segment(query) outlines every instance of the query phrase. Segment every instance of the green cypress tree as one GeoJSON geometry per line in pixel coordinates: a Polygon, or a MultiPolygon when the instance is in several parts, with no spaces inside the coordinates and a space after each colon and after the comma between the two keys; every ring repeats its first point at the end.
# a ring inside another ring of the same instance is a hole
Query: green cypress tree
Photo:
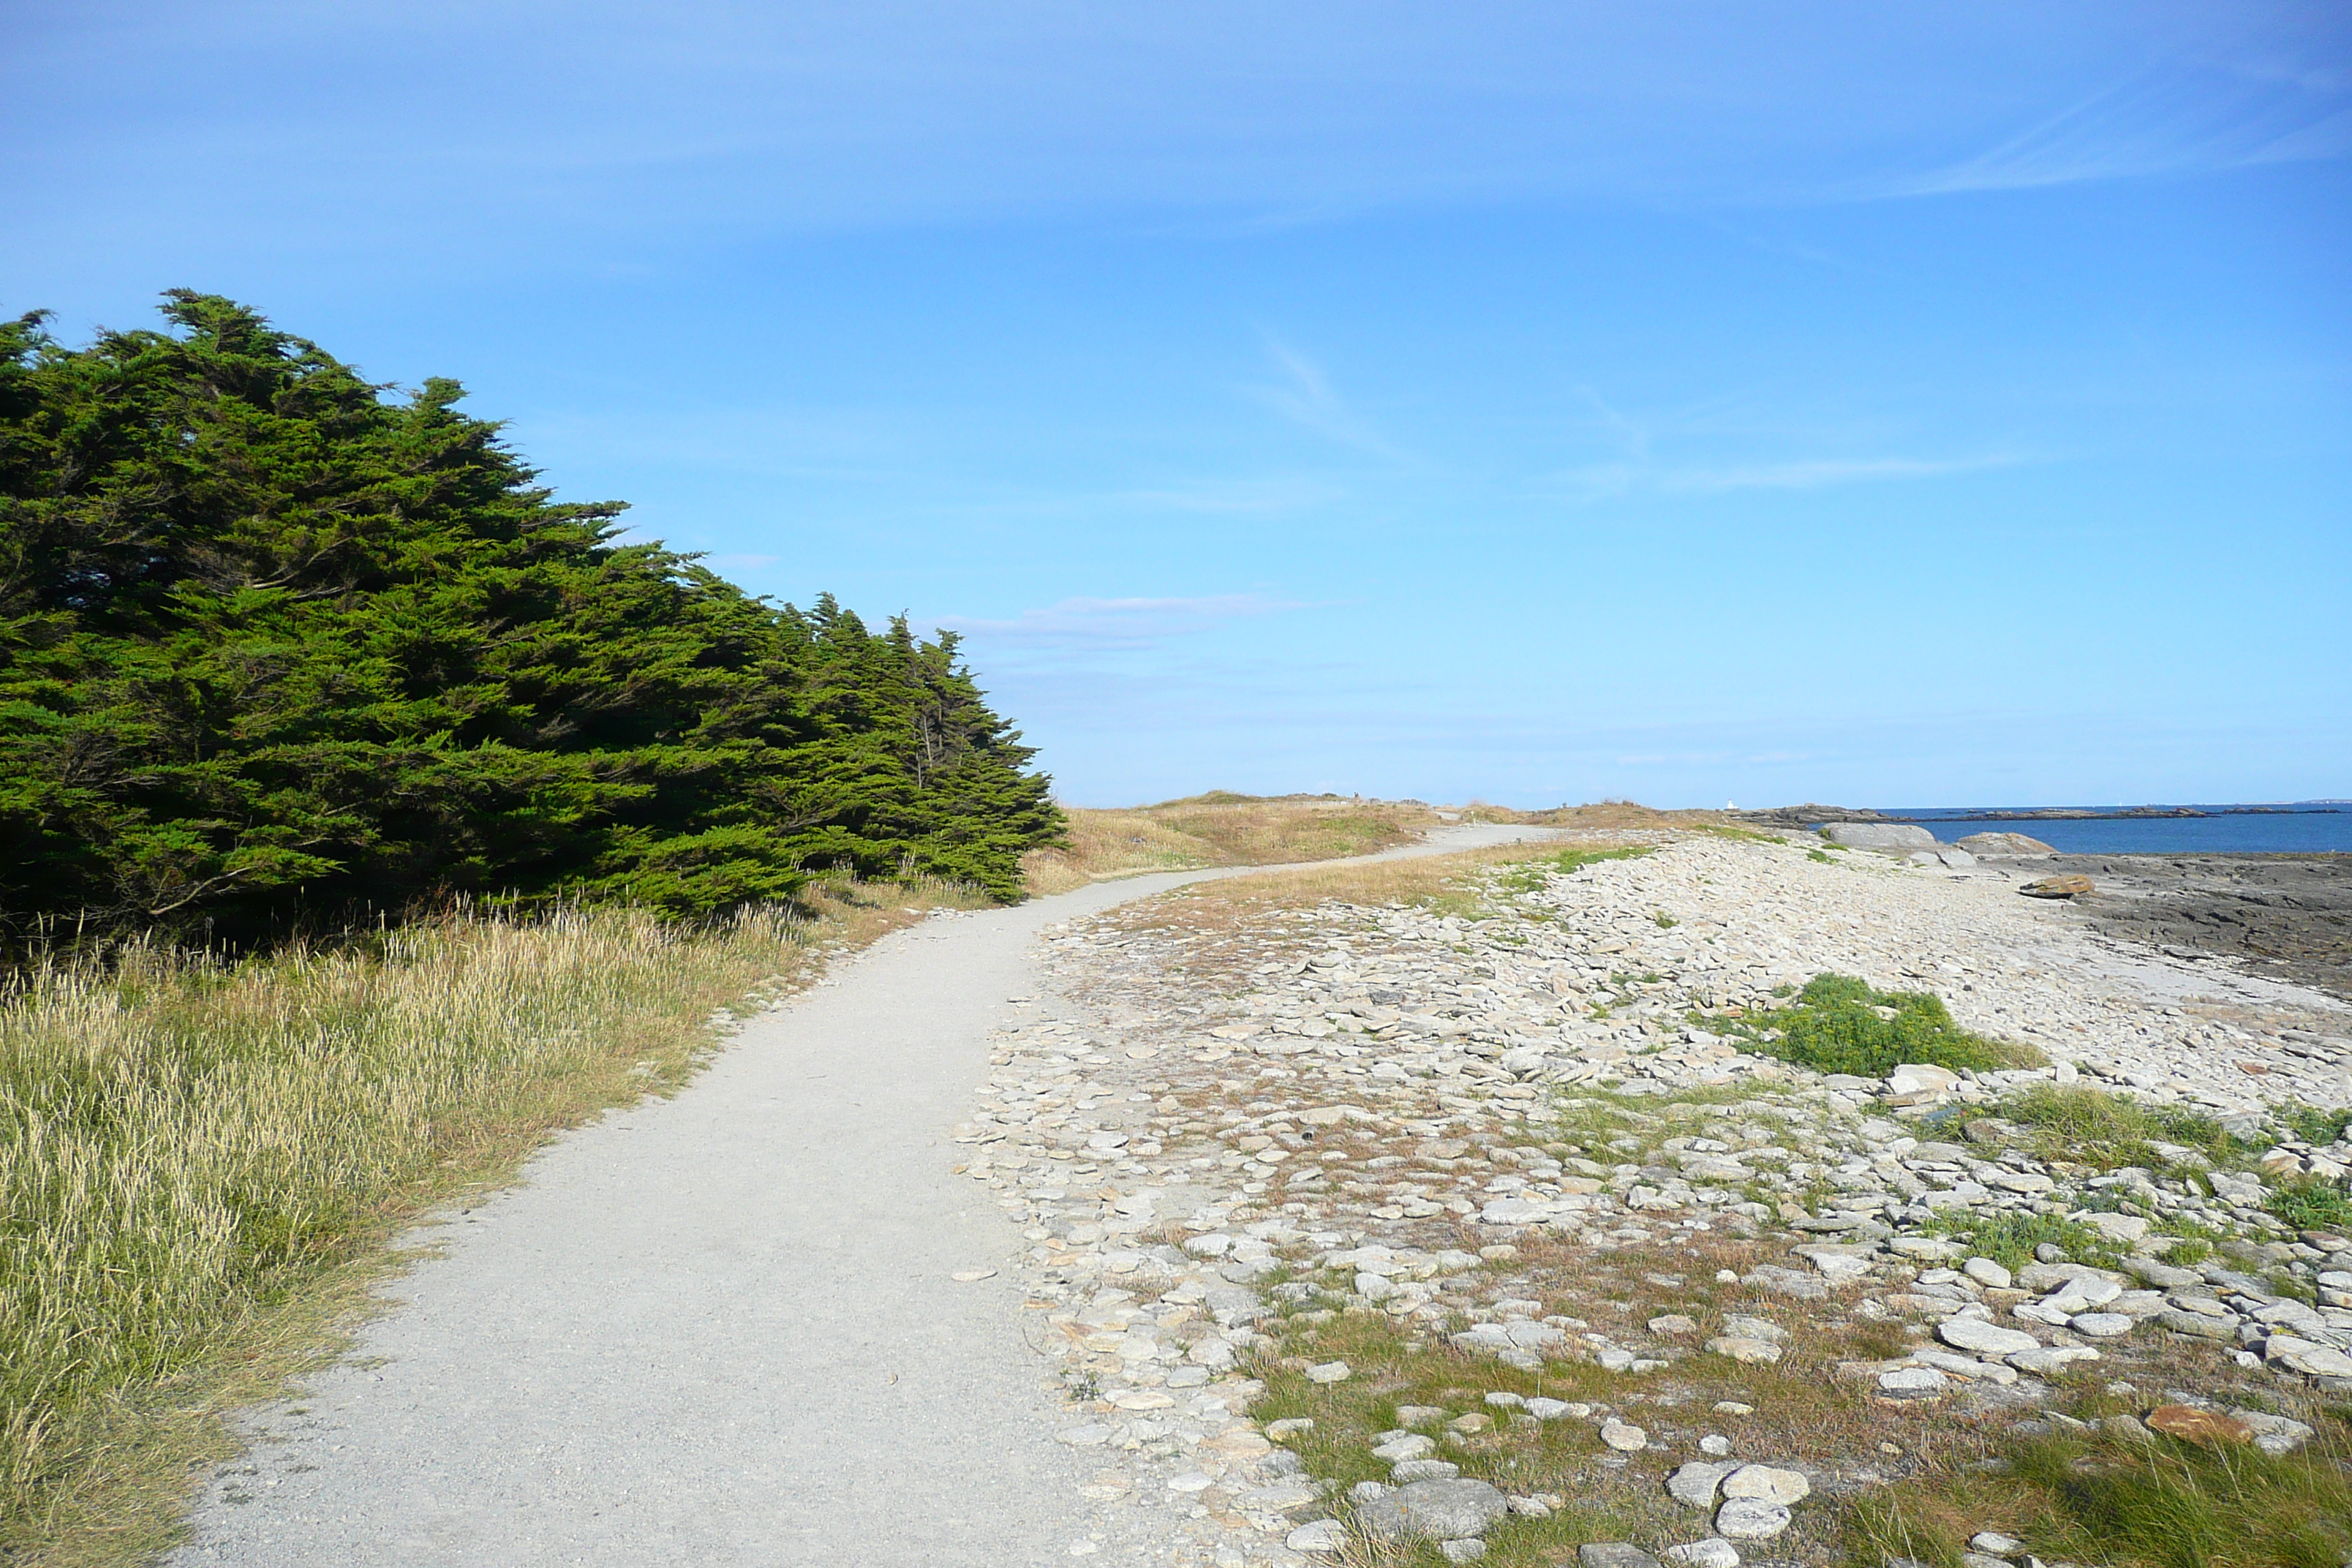
{"type": "Polygon", "coordinates": [[[164,308],[175,331],[107,332],[82,351],[62,349],[32,316],[0,325],[0,912],[7,921],[205,930],[235,942],[445,895],[624,897],[686,915],[791,896],[811,866],[887,874],[905,864],[1018,897],[1018,856],[1060,832],[1031,752],[985,705],[950,638],[921,643],[900,623],[877,637],[826,597],[809,614],[757,601],[673,552],[616,542],[619,504],[559,504],[500,441],[499,426],[457,413],[458,385],[439,379],[396,401],[319,349],[226,300],[175,291],[164,308]]]}

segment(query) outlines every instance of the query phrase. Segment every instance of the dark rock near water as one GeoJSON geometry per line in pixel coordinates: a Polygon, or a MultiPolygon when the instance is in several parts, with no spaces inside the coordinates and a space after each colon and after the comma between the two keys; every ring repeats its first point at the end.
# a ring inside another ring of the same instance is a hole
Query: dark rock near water
{"type": "Polygon", "coordinates": [[[2050,869],[2095,876],[2103,892],[2085,908],[2093,928],[2113,936],[2171,950],[2179,956],[2225,955],[2273,978],[2297,981],[2352,1000],[2352,855],[2209,855],[2061,856],[2050,869]]]}
{"type": "Polygon", "coordinates": [[[1893,820],[1872,810],[1808,803],[1804,805],[1762,810],[1737,811],[1727,814],[1736,821],[1759,826],[1790,828],[1811,828],[1831,823],[1885,822],[1893,820]]]}

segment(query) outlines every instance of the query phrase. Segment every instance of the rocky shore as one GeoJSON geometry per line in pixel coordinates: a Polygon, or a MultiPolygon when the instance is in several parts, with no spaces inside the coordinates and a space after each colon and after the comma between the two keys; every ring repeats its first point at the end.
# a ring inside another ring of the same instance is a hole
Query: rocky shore
{"type": "Polygon", "coordinates": [[[2318,988],[2352,1002],[2352,855],[2053,856],[2035,862],[2050,874],[2078,873],[2091,877],[2100,890],[2078,905],[2095,929],[2189,961],[2223,957],[2253,973],[2318,988]]]}
{"type": "Polygon", "coordinates": [[[1062,1442],[1100,1454],[1101,1531],[1071,1550],[1182,1564],[1286,1563],[1434,1543],[1447,1560],[1733,1568],[1745,1557],[1826,1563],[1851,1555],[1859,1501],[1926,1487],[2031,1435],[2207,1433],[2293,1455],[2315,1436],[2320,1402],[2352,1393],[2352,1237],[2298,1219],[2280,1194],[2341,1190],[2352,1138],[2313,1110],[2352,1103],[2352,1011],[2326,996],[2113,941],[2080,911],[2017,898],[2011,870],[1933,868],[1790,845],[1670,835],[1638,859],[1487,873],[1454,909],[1196,891],[1081,922],[1056,933],[1037,1019],[1006,1034],[992,1088],[958,1136],[1025,1238],[1030,1306],[1073,1405],[1062,1442]],[[1826,969],[1944,995],[1960,1024],[2042,1051],[2050,1065],[1988,1072],[1906,1068],[1879,1079],[1824,1076],[1762,1053],[1736,1026],[1826,969]],[[2067,1106],[2138,1105],[2163,1120],[2108,1145],[2035,1121],[2050,1094],[2067,1106]]]}

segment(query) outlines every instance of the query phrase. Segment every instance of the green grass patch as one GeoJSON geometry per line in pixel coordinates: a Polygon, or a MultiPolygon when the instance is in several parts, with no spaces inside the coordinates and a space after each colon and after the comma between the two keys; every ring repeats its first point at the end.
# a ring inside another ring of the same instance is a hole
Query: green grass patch
{"type": "Polygon", "coordinates": [[[1787,841],[1777,836],[1727,825],[1704,824],[1697,830],[1720,837],[1733,840],[1777,845],[1787,841]]]}
{"type": "Polygon", "coordinates": [[[1845,1534],[1853,1568],[1878,1568],[1888,1557],[1909,1557],[1945,1568],[1957,1563],[1969,1533],[1984,1528],[2013,1534],[2044,1560],[2101,1564],[2107,1568],[2337,1568],[2352,1555],[2352,1479],[2341,1462],[2341,1432],[2330,1430],[2302,1452],[2273,1458],[2249,1446],[2225,1445],[2210,1451],[2161,1436],[2151,1441],[2105,1433],[2053,1437],[2016,1446],[2000,1473],[1929,1474],[1855,1503],[1845,1534]]]}
{"type": "Polygon", "coordinates": [[[1637,858],[1654,852],[1650,846],[1602,850],[1565,850],[1555,855],[1517,864],[1497,877],[1496,885],[1505,891],[1515,893],[1533,893],[1544,890],[1552,876],[1570,875],[1590,865],[1607,861],[1637,858]]]}
{"type": "Polygon", "coordinates": [[[1992,1040],[1958,1028],[1940,998],[1925,992],[1879,992],[1858,978],[1825,973],[1817,976],[1798,994],[1794,1004],[1733,1025],[1765,1052],[1822,1072],[1882,1078],[1903,1063],[1987,1071],[2037,1064],[2042,1058],[2029,1047],[1992,1040]]]}
{"type": "Polygon", "coordinates": [[[2336,1142],[2352,1124],[2352,1108],[2324,1110],[2313,1107],[2297,1106],[2275,1109],[2272,1117],[2299,1139],[2315,1147],[2322,1147],[2336,1142]]]}
{"type": "Polygon", "coordinates": [[[1811,861],[1822,864],[1837,864],[1832,856],[1818,848],[1809,849],[1807,858],[1811,861]]]}
{"type": "Polygon", "coordinates": [[[2242,1151],[2213,1118],[2175,1107],[2147,1105],[2132,1098],[2079,1086],[2043,1084],[2008,1097],[2000,1108],[2003,1117],[2033,1130],[2033,1151],[2040,1158],[2092,1165],[2105,1171],[2130,1166],[2163,1169],[2170,1163],[2151,1146],[2159,1142],[2195,1149],[2213,1165],[2226,1165],[2242,1151]]]}
{"type": "Polygon", "coordinates": [[[2284,1179],[2274,1185],[2265,1196],[2264,1206],[2269,1213],[2298,1229],[2337,1230],[2352,1227],[2352,1198],[2337,1186],[2320,1178],[2305,1176],[2284,1179]]]}
{"type": "Polygon", "coordinates": [[[2117,1267],[2128,1250],[2092,1226],[2053,1215],[2006,1213],[1988,1218],[1938,1215],[1924,1227],[1929,1232],[1968,1241],[1973,1251],[2014,1271],[2036,1261],[2036,1247],[2044,1245],[2056,1246],[2073,1261],[2105,1268],[2117,1267]]]}

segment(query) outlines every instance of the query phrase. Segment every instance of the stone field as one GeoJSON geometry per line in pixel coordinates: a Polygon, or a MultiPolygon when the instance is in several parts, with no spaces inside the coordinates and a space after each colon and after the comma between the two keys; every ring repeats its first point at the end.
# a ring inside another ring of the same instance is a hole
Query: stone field
{"type": "MultiPolygon", "coordinates": [[[[1070,1543],[1075,1558],[1180,1563],[1577,1560],[1587,1568],[1848,1561],[1857,1509],[2055,1432],[2304,1450],[2352,1391],[2352,1241],[2333,1228],[2352,1149],[2339,1109],[2352,1105],[2352,1011],[2328,996],[2101,935],[2067,907],[2017,897],[2014,872],[1695,832],[1568,846],[1624,858],[1461,867],[1452,885],[1409,898],[1296,889],[1249,877],[1165,895],[1049,931],[1043,986],[1001,1035],[990,1080],[956,1138],[1019,1234],[1027,1336],[1068,1401],[1059,1441],[1101,1461],[1086,1489],[1097,1527],[1070,1543]],[[2048,1064],[1972,1073],[1907,1064],[1881,1078],[1823,1076],[1769,1054],[1772,1013],[1824,971],[1942,997],[1957,1024],[2048,1064]],[[2048,1118],[2113,1093],[2140,1108],[2132,1138],[2089,1139],[2048,1118]]],[[[1976,1568],[2027,1560],[2028,1545],[1985,1528],[1967,1542],[1976,1568]]]]}

